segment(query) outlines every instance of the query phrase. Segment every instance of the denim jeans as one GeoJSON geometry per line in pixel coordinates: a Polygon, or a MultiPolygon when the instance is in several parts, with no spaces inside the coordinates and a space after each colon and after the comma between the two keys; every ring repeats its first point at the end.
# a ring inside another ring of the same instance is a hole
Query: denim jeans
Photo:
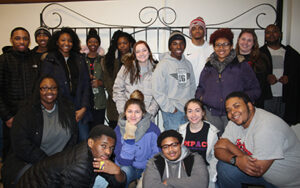
{"type": "Polygon", "coordinates": [[[125,172],[126,176],[126,188],[128,188],[128,186],[131,182],[140,178],[144,170],[142,169],[138,169],[132,166],[120,166],[121,170],[123,170],[125,172]]]}
{"type": "Polygon", "coordinates": [[[83,141],[87,140],[89,133],[89,126],[88,124],[84,124],[81,119],[78,123],[78,127],[79,135],[78,141],[79,143],[83,141]]]}
{"type": "Polygon", "coordinates": [[[222,161],[218,161],[217,166],[217,172],[218,174],[217,179],[217,183],[219,188],[241,188],[242,184],[257,185],[262,185],[266,188],[276,188],[275,186],[271,184],[266,181],[261,177],[256,177],[250,176],[241,171],[238,167],[232,165],[224,162],[222,161]]]}
{"type": "Polygon", "coordinates": [[[166,112],[162,111],[163,123],[164,128],[165,130],[169,130],[174,129],[172,130],[177,130],[180,125],[186,123],[187,121],[187,120],[184,113],[180,111],[178,111],[175,113],[166,112]]]}
{"type": "Polygon", "coordinates": [[[97,175],[94,183],[93,188],[106,188],[109,184],[102,176],[98,175],[97,175]]]}

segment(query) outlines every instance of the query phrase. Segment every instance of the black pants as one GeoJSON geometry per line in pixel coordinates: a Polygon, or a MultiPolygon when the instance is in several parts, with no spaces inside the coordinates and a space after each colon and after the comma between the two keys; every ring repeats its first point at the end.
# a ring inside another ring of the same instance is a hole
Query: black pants
{"type": "Polygon", "coordinates": [[[93,121],[89,123],[89,128],[90,130],[95,126],[100,124],[104,124],[105,116],[105,109],[98,109],[100,110],[93,109],[92,111],[93,121]]]}

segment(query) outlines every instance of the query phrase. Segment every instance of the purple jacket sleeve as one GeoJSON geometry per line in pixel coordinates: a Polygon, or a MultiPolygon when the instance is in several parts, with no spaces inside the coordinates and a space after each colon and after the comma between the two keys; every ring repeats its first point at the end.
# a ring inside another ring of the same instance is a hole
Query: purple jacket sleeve
{"type": "Polygon", "coordinates": [[[135,139],[123,140],[122,135],[121,135],[119,126],[118,125],[115,129],[115,131],[117,138],[117,142],[115,147],[115,151],[114,151],[116,156],[116,160],[120,165],[131,166],[134,160],[135,143],[135,139]]]}

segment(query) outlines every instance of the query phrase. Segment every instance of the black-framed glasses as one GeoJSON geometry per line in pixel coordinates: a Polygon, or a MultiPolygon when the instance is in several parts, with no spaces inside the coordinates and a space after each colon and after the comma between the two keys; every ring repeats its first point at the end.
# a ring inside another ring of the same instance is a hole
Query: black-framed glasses
{"type": "Polygon", "coordinates": [[[229,42],[224,42],[226,43],[219,43],[215,44],[216,49],[217,48],[222,48],[220,47],[227,48],[231,45],[229,42]]]}
{"type": "Polygon", "coordinates": [[[49,89],[51,92],[56,91],[57,91],[57,87],[40,87],[40,91],[45,92],[47,92],[49,89]]]}
{"type": "Polygon", "coordinates": [[[179,142],[173,142],[175,143],[167,144],[166,144],[161,147],[163,149],[161,150],[166,150],[170,147],[174,149],[175,148],[179,145],[179,142]]]}

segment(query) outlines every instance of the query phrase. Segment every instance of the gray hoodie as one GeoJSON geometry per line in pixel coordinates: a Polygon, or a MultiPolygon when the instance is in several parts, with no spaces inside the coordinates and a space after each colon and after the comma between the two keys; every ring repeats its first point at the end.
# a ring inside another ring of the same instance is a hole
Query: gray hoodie
{"type": "Polygon", "coordinates": [[[162,180],[158,170],[155,163],[155,157],[149,160],[143,177],[143,188],[164,188],[168,187],[179,188],[207,188],[209,179],[207,170],[206,165],[203,159],[200,155],[196,153],[192,153],[183,145],[181,149],[181,155],[179,159],[175,161],[171,161],[165,158],[161,151],[158,155],[163,157],[165,161],[165,167],[163,176],[162,180]],[[194,162],[190,176],[187,175],[186,172],[183,161],[183,160],[190,155],[194,155],[194,162]],[[165,179],[167,183],[167,186],[162,183],[165,179]]]}
{"type": "Polygon", "coordinates": [[[158,64],[152,76],[152,83],[153,95],[163,112],[169,112],[173,113],[176,107],[179,111],[183,112],[185,103],[190,99],[194,97],[196,89],[195,79],[193,70],[192,65],[183,55],[180,61],[170,55],[170,51],[162,55],[162,60],[158,64]]]}

